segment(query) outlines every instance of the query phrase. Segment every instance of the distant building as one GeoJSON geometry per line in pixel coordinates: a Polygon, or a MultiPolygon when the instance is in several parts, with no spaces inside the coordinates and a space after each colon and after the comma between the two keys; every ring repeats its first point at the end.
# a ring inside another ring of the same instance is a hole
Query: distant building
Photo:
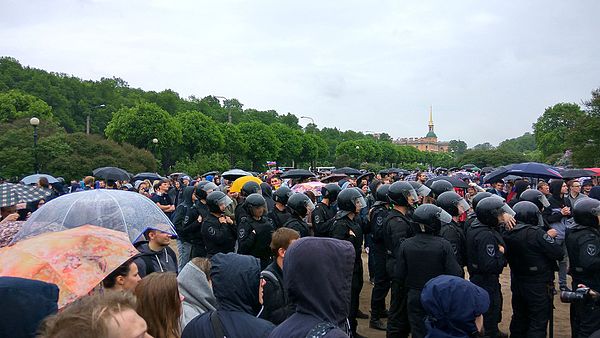
{"type": "Polygon", "coordinates": [[[407,145],[412,146],[416,148],[421,151],[434,152],[448,152],[449,142],[438,142],[438,138],[434,131],[434,126],[432,116],[432,109],[430,106],[429,117],[429,125],[428,123],[429,131],[424,138],[419,138],[414,137],[408,138],[398,138],[393,142],[399,145],[407,145]]]}

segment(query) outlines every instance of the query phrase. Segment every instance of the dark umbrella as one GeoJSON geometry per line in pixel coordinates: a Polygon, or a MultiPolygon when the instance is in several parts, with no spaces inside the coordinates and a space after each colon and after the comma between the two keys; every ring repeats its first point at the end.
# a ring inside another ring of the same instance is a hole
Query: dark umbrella
{"type": "Polygon", "coordinates": [[[495,182],[496,181],[503,178],[503,177],[507,176],[508,167],[504,166],[502,166],[489,173],[483,177],[483,183],[495,182]]]}
{"type": "Polygon", "coordinates": [[[464,188],[464,189],[468,188],[468,184],[462,180],[459,179],[454,177],[446,176],[440,176],[433,178],[426,181],[425,185],[431,188],[431,184],[436,181],[441,180],[445,180],[449,182],[454,186],[452,187],[460,188],[464,188]]]}
{"type": "Polygon", "coordinates": [[[578,178],[583,177],[589,177],[594,176],[597,174],[593,171],[584,169],[568,169],[560,172],[562,177],[566,179],[578,178]]]}
{"type": "Polygon", "coordinates": [[[356,180],[357,184],[363,179],[367,179],[368,182],[371,182],[375,175],[373,172],[369,172],[358,176],[356,180]]]}
{"type": "Polygon", "coordinates": [[[358,176],[362,174],[362,172],[356,169],[349,167],[341,167],[343,168],[339,168],[332,171],[333,174],[344,174],[350,176],[358,176]]]}
{"type": "Polygon", "coordinates": [[[211,175],[213,176],[219,174],[219,172],[217,171],[211,171],[207,172],[201,175],[201,177],[205,177],[211,175]]]}
{"type": "Polygon", "coordinates": [[[238,178],[245,176],[253,176],[251,173],[240,169],[230,169],[232,170],[225,171],[221,176],[227,180],[232,181],[233,181],[238,178]]]}
{"type": "Polygon", "coordinates": [[[50,175],[46,174],[34,174],[25,177],[19,182],[28,185],[33,184],[37,184],[38,182],[41,177],[45,177],[48,181],[48,183],[52,184],[53,183],[57,183],[58,181],[56,178],[50,175]]]}
{"type": "Polygon", "coordinates": [[[107,180],[115,180],[113,181],[122,180],[122,181],[129,180],[131,178],[128,172],[120,168],[114,167],[102,167],[93,170],[92,175],[95,177],[101,178],[107,180]]]}
{"type": "Polygon", "coordinates": [[[494,171],[494,168],[492,167],[487,166],[489,167],[483,167],[481,170],[482,173],[486,173],[486,174],[491,172],[494,171]]]}
{"type": "Polygon", "coordinates": [[[280,177],[283,178],[302,179],[306,178],[315,177],[314,173],[310,172],[309,170],[303,169],[292,169],[283,173],[280,177]]]}
{"type": "Polygon", "coordinates": [[[142,181],[147,179],[151,181],[166,179],[157,173],[143,172],[144,173],[139,173],[132,177],[131,181],[134,182],[138,180],[140,180],[142,181]]]}
{"type": "Polygon", "coordinates": [[[51,194],[51,191],[46,189],[42,189],[22,184],[2,183],[4,184],[0,184],[0,207],[12,206],[20,203],[37,201],[45,198],[51,194]]]}
{"type": "Polygon", "coordinates": [[[320,181],[324,183],[327,183],[338,182],[343,179],[348,177],[347,175],[343,174],[332,174],[321,179],[320,181]]]}
{"type": "Polygon", "coordinates": [[[525,177],[531,177],[549,179],[557,178],[558,180],[563,178],[557,168],[550,166],[546,164],[534,162],[527,162],[511,165],[508,169],[507,174],[525,177]]]}

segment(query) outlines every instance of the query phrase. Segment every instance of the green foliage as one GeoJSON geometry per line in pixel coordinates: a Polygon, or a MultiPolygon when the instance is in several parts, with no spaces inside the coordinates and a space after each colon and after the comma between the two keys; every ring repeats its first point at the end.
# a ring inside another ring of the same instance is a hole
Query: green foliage
{"type": "Polygon", "coordinates": [[[546,109],[542,116],[539,117],[533,126],[537,147],[545,157],[558,153],[562,154],[567,148],[567,143],[566,139],[568,130],[573,129],[578,121],[580,121],[584,114],[580,107],[576,104],[570,103],[560,103],[546,109]]]}
{"type": "Polygon", "coordinates": [[[285,164],[291,165],[293,161],[298,159],[303,149],[303,135],[301,131],[297,129],[293,129],[285,124],[279,123],[274,123],[270,126],[281,145],[277,156],[275,157],[279,165],[282,166],[285,164]]]}
{"type": "Polygon", "coordinates": [[[526,132],[525,134],[519,137],[505,140],[501,142],[497,149],[498,149],[510,152],[523,153],[534,151],[536,150],[536,146],[535,137],[532,133],[526,132]]]}
{"type": "Polygon", "coordinates": [[[212,119],[202,113],[195,111],[185,111],[177,114],[175,117],[182,129],[182,143],[185,150],[191,159],[196,153],[200,152],[205,153],[213,153],[222,151],[225,145],[225,140],[217,123],[212,119]]]}
{"type": "Polygon", "coordinates": [[[494,149],[494,146],[489,143],[490,142],[486,142],[484,143],[475,145],[472,149],[475,150],[490,150],[494,149]]]}
{"type": "Polygon", "coordinates": [[[174,171],[179,172],[185,172],[193,176],[200,175],[208,171],[217,170],[222,172],[231,168],[229,161],[228,155],[220,153],[212,153],[208,154],[197,154],[191,159],[184,159],[177,162],[173,168],[174,171]]]}
{"type": "Polygon", "coordinates": [[[238,125],[242,138],[243,142],[247,145],[248,149],[245,156],[252,162],[252,166],[254,170],[259,170],[259,164],[262,165],[267,161],[277,157],[281,147],[281,143],[273,131],[269,126],[259,122],[245,122],[238,125]]]}
{"type": "Polygon", "coordinates": [[[499,149],[488,150],[482,149],[472,149],[466,151],[463,155],[458,158],[457,161],[461,165],[469,163],[475,164],[480,168],[487,166],[491,166],[495,167],[515,163],[526,162],[527,158],[525,155],[513,152],[509,152],[499,149]]]}
{"type": "Polygon", "coordinates": [[[467,143],[461,140],[452,140],[450,141],[449,142],[449,150],[451,153],[459,155],[464,153],[467,149],[467,143]]]}
{"type": "Polygon", "coordinates": [[[42,120],[45,119],[52,119],[53,115],[50,107],[43,101],[32,95],[26,94],[19,90],[11,90],[0,94],[0,122],[11,122],[19,118],[27,118],[36,117],[42,120]]]}

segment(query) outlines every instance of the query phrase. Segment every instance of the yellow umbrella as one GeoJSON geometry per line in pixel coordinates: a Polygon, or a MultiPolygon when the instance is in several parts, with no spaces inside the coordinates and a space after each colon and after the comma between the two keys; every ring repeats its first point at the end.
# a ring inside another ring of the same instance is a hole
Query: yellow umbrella
{"type": "Polygon", "coordinates": [[[259,185],[263,182],[258,178],[253,176],[244,176],[235,180],[232,184],[229,191],[232,192],[240,192],[244,184],[251,181],[258,183],[259,185]]]}
{"type": "Polygon", "coordinates": [[[0,249],[0,276],[18,277],[43,281],[57,285],[60,291],[58,306],[61,308],[80,297],[84,296],[96,286],[111,272],[138,252],[132,245],[126,233],[90,225],[87,225],[63,231],[46,233],[18,242],[14,245],[0,249]]]}

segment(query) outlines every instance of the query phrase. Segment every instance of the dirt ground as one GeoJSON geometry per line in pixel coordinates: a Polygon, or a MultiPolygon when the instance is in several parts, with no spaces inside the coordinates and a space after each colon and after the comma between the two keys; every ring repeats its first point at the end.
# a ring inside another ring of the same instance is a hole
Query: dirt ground
{"type": "MultiPolygon", "coordinates": [[[[554,313],[554,337],[559,338],[566,338],[571,336],[570,332],[569,315],[569,306],[560,302],[558,295],[554,299],[555,310],[554,313]]],[[[510,278],[510,269],[507,267],[501,277],[501,282],[503,297],[503,304],[502,321],[500,325],[501,332],[509,333],[509,325],[512,314],[511,303],[510,278]]],[[[361,293],[360,304],[361,311],[370,315],[370,302],[372,286],[369,282],[367,262],[367,256],[363,253],[363,260],[365,276],[364,277],[365,282],[361,293]]],[[[361,334],[371,338],[385,338],[385,331],[380,331],[368,328],[369,319],[359,319],[359,327],[358,332],[361,334]]],[[[389,293],[388,295],[388,307],[389,305],[389,293]]]]}

